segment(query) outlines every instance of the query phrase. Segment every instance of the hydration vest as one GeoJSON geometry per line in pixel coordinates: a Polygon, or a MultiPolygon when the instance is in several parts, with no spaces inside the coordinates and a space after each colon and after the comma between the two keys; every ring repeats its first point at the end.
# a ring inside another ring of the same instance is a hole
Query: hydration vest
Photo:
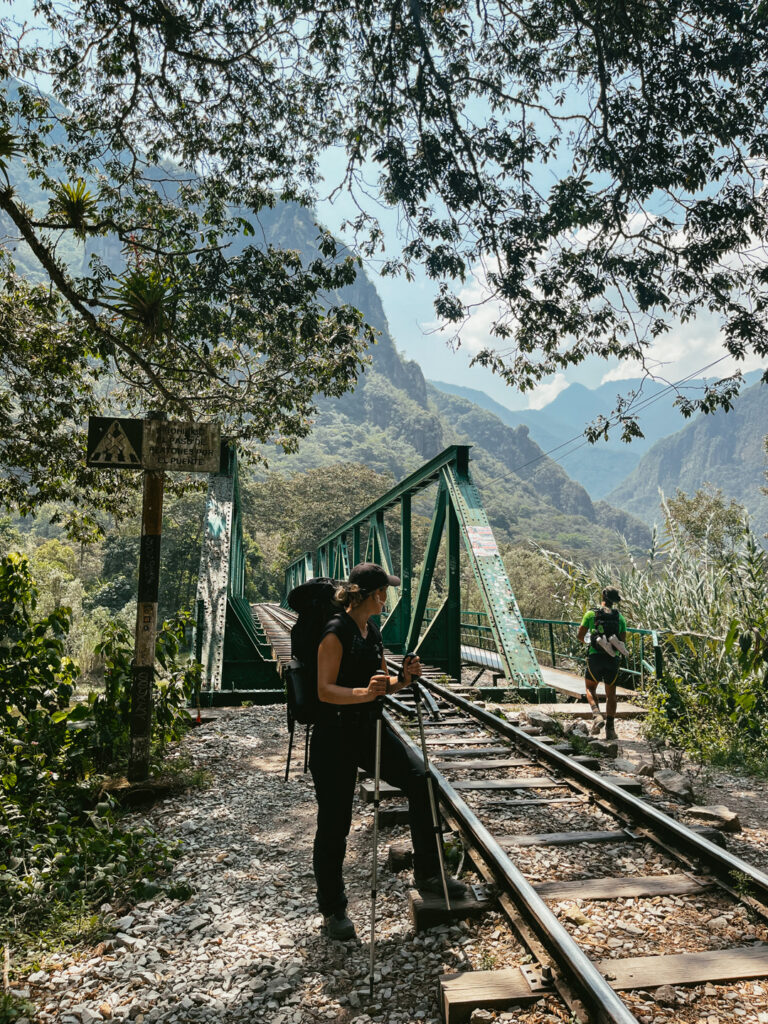
{"type": "Polygon", "coordinates": [[[594,609],[595,619],[594,633],[601,634],[608,638],[613,635],[618,636],[621,630],[620,623],[620,617],[618,609],[614,608],[605,608],[601,606],[594,609]]]}

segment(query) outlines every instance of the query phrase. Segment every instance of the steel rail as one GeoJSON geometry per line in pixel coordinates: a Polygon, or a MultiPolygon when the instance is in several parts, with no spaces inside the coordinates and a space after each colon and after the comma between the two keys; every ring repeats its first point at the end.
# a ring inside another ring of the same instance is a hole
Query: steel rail
{"type": "MultiPolygon", "coordinates": [[[[472,840],[497,877],[558,967],[573,985],[588,1010],[603,1024],[640,1024],[590,959],[572,939],[566,930],[486,827],[453,788],[443,774],[431,763],[430,772],[439,791],[441,799],[472,840]]],[[[418,748],[399,724],[386,714],[387,725],[418,757],[418,748]]]]}
{"type": "Polygon", "coordinates": [[[709,871],[714,872],[726,885],[736,886],[742,893],[746,887],[751,895],[763,904],[768,904],[768,875],[675,820],[642,799],[627,792],[605,778],[511,724],[437,683],[425,679],[425,685],[442,698],[462,710],[494,731],[509,738],[517,745],[525,747],[569,778],[596,793],[634,821],[660,835],[675,848],[704,863],[709,871]]]}

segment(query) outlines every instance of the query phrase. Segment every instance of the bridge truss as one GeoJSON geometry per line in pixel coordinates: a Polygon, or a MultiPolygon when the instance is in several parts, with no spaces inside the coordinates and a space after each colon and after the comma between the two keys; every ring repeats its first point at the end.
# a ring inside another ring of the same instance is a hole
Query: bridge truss
{"type": "Polygon", "coordinates": [[[452,445],[326,537],[313,552],[304,552],[286,571],[285,592],[315,576],[345,579],[351,566],[361,561],[375,561],[402,579],[386,612],[382,630],[385,645],[395,653],[418,651],[424,662],[442,667],[451,678],[461,680],[461,554],[464,549],[480,592],[507,685],[528,700],[552,700],[552,690],[545,684],[478,491],[469,468],[469,445],[452,445]],[[415,495],[436,482],[437,490],[423,563],[418,580],[414,579],[412,543],[412,503],[415,495]],[[442,536],[446,537],[446,563],[445,598],[423,630],[428,599],[435,572],[442,536]],[[394,566],[384,514],[399,508],[399,534],[400,566],[394,566]]]}

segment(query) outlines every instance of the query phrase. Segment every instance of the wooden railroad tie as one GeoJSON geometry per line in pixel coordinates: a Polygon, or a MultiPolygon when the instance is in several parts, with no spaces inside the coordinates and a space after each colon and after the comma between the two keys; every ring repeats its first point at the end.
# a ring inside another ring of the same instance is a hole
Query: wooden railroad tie
{"type": "MultiPolygon", "coordinates": [[[[768,976],[768,943],[756,946],[690,953],[602,960],[595,963],[597,967],[614,990],[654,989],[662,985],[683,985],[744,980],[768,976]]],[[[506,1009],[529,1004],[538,1000],[546,989],[539,984],[532,988],[524,972],[526,968],[513,967],[495,971],[481,971],[444,975],[439,980],[440,1007],[445,1024],[467,1024],[474,1009],[506,1009]]],[[[527,971],[535,978],[536,972],[527,971]]]]}
{"type": "Polygon", "coordinates": [[[473,893],[468,899],[451,899],[450,908],[446,906],[444,897],[430,894],[422,894],[414,889],[409,891],[409,907],[414,929],[417,933],[438,925],[481,916],[495,906],[495,901],[483,895],[479,896],[473,893]]]}
{"type": "MultiPolygon", "coordinates": [[[[524,767],[535,764],[530,758],[520,757],[510,757],[506,759],[487,758],[487,759],[462,761],[457,759],[446,761],[435,759],[435,766],[439,768],[449,768],[459,770],[486,770],[511,767],[524,767]]],[[[571,758],[584,767],[594,770],[599,770],[600,766],[599,759],[590,755],[576,755],[571,758]]],[[[439,758],[444,757],[444,752],[440,751],[439,758]]],[[[474,755],[481,752],[473,751],[474,755]]],[[[460,753],[466,754],[467,750],[460,753]]]]}
{"type": "MultiPolygon", "coordinates": [[[[564,779],[554,779],[549,776],[527,778],[495,780],[465,780],[457,781],[452,784],[455,790],[508,790],[530,788],[537,788],[541,789],[566,787],[569,783],[564,779]]],[[[612,775],[601,775],[602,778],[628,792],[638,794],[642,793],[642,780],[612,775]]]]}
{"type": "MultiPolygon", "coordinates": [[[[603,831],[576,831],[559,833],[503,836],[498,838],[499,845],[505,849],[535,846],[554,846],[569,845],[585,842],[595,843],[610,842],[632,842],[647,839],[644,835],[635,836],[630,830],[607,830],[603,831]]],[[[699,826],[691,828],[691,830],[722,847],[725,847],[725,840],[721,832],[712,827],[699,826]]]]}
{"type": "MultiPolygon", "coordinates": [[[[441,760],[455,759],[459,759],[470,754],[476,757],[509,757],[516,756],[513,748],[509,746],[494,746],[490,747],[481,747],[468,750],[465,748],[449,748],[433,751],[434,755],[441,760]]],[[[530,759],[521,757],[521,761],[530,759]]]]}
{"type": "MultiPolygon", "coordinates": [[[[536,776],[527,778],[492,780],[461,780],[453,783],[453,788],[458,791],[509,791],[529,789],[554,789],[567,787],[568,781],[555,779],[548,776],[536,776]]],[[[631,793],[642,793],[642,781],[635,779],[606,775],[603,778],[631,793]]],[[[360,784],[359,795],[363,803],[373,803],[375,795],[374,781],[366,777],[360,784]]],[[[379,794],[381,801],[404,796],[402,790],[380,780],[379,794]]]]}

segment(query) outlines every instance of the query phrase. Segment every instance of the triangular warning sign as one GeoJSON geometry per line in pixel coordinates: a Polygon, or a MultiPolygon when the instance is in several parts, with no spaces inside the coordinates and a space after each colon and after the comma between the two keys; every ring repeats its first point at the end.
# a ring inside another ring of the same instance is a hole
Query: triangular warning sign
{"type": "Polygon", "coordinates": [[[141,468],[141,461],[118,419],[115,419],[95,448],[89,455],[89,463],[101,465],[105,467],[114,466],[141,468]]]}

